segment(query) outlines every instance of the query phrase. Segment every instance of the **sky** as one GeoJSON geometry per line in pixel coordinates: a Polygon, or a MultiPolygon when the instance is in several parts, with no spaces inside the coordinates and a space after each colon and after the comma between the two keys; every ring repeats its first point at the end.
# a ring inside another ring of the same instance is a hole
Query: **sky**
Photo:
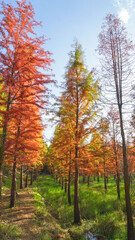
{"type": "MultiPolygon", "coordinates": [[[[49,50],[52,54],[52,58],[55,60],[51,67],[55,75],[54,79],[57,80],[59,86],[64,79],[65,68],[68,62],[69,58],[68,54],[72,49],[71,45],[72,45],[75,39],[81,44],[85,54],[85,61],[87,66],[89,70],[94,67],[98,67],[98,57],[95,51],[97,47],[98,43],[98,35],[101,30],[101,26],[106,15],[110,13],[118,15],[126,25],[127,30],[133,39],[135,40],[135,0],[31,0],[35,13],[35,19],[42,22],[42,27],[36,29],[38,36],[43,36],[48,39],[45,46],[45,50],[49,50]]],[[[47,143],[53,135],[54,127],[52,123],[48,123],[48,118],[44,118],[44,121],[49,124],[44,132],[47,143]]],[[[51,86],[52,92],[58,96],[61,91],[51,86]]],[[[15,6],[15,0],[6,0],[3,2],[9,3],[15,6]]]]}

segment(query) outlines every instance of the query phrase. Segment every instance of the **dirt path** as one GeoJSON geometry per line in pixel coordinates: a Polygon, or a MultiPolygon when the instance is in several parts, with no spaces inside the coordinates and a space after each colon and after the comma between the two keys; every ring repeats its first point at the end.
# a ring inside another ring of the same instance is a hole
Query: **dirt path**
{"type": "Polygon", "coordinates": [[[22,234],[20,238],[20,240],[39,240],[38,235],[38,226],[35,225],[35,221],[34,220],[36,208],[34,205],[34,201],[32,195],[32,190],[30,189],[24,189],[18,194],[16,207],[15,207],[11,209],[9,207],[10,197],[9,193],[8,193],[3,196],[1,209],[0,212],[0,221],[12,224],[18,225],[22,230],[22,234]]]}

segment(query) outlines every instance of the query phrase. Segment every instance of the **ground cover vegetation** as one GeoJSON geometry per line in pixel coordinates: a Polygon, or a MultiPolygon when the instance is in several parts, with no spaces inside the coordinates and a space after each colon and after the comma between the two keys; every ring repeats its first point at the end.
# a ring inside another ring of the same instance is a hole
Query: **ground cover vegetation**
{"type": "MultiPolygon", "coordinates": [[[[43,50],[46,40],[36,34],[36,26],[41,25],[35,19],[34,10],[31,3],[22,0],[16,2],[16,7],[2,2],[0,30],[0,204],[4,207],[4,194],[10,194],[10,208],[17,207],[18,196],[22,194],[30,196],[31,192],[19,189],[27,188],[36,179],[41,169],[46,169],[52,177],[48,176],[40,178],[35,182],[34,195],[38,210],[30,207],[32,214],[36,214],[35,224],[39,224],[40,239],[78,239],[89,238],[89,231],[109,239],[123,239],[134,240],[134,183],[135,161],[135,111],[133,103],[135,96],[133,81],[134,77],[134,44],[128,37],[125,27],[119,18],[111,14],[107,15],[98,38],[99,42],[97,49],[102,61],[102,74],[94,69],[89,70],[84,61],[84,54],[81,44],[75,41],[69,54],[69,61],[66,68],[61,96],[56,99],[53,110],[56,127],[54,135],[48,147],[43,139],[43,131],[45,127],[42,121],[42,112],[46,110],[49,103],[49,84],[54,82],[49,72],[52,60],[50,52],[43,50]],[[45,217],[56,226],[46,224],[45,217]]],[[[12,239],[16,234],[16,238],[21,236],[21,228],[11,227],[9,221],[6,226],[1,225],[1,231],[6,235],[6,229],[11,229],[13,236],[6,236],[12,239]]],[[[25,226],[25,229],[34,236],[39,238],[38,234],[25,226]]],[[[29,216],[33,219],[33,215],[29,216]]]]}

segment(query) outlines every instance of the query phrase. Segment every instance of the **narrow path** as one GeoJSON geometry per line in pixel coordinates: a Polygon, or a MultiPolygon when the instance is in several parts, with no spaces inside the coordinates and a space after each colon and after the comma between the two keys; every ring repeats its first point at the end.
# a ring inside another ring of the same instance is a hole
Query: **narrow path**
{"type": "Polygon", "coordinates": [[[20,240],[39,240],[38,235],[39,230],[37,225],[35,225],[34,216],[35,218],[35,214],[36,209],[34,205],[34,201],[32,195],[32,190],[30,189],[25,189],[18,193],[16,208],[15,207],[11,209],[9,207],[10,197],[10,193],[4,195],[2,200],[2,204],[0,212],[0,221],[3,222],[4,222],[17,225],[22,229],[22,234],[20,238],[20,240]]]}

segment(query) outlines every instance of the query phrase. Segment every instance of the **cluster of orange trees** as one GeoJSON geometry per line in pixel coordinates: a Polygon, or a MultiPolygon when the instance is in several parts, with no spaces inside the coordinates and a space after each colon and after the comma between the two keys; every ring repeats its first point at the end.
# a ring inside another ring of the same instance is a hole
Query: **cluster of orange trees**
{"type": "Polygon", "coordinates": [[[74,223],[80,224],[79,195],[79,173],[88,177],[88,182],[90,176],[94,176],[98,178],[104,175],[104,182],[105,190],[107,190],[107,180],[109,176],[114,175],[116,182],[118,199],[120,199],[120,189],[119,185],[120,179],[120,175],[124,175],[125,197],[127,216],[127,221],[128,239],[134,239],[133,221],[130,198],[130,177],[134,171],[135,164],[134,159],[134,136],[127,131],[131,128],[134,133],[134,113],[132,119],[128,122],[128,126],[126,129],[123,118],[123,107],[126,101],[128,102],[127,98],[123,99],[127,93],[126,85],[129,77],[131,77],[131,71],[130,67],[131,59],[130,60],[131,53],[134,48],[132,42],[128,40],[125,30],[120,20],[111,14],[106,16],[106,21],[102,31],[99,37],[99,44],[98,48],[99,54],[103,55],[104,61],[102,70],[105,88],[109,87],[109,91],[110,99],[106,94],[106,100],[108,97],[108,102],[114,102],[106,116],[103,114],[101,101],[102,89],[93,69],[90,73],[84,63],[83,51],[80,44],[76,42],[72,52],[71,50],[69,62],[66,69],[64,90],[61,95],[56,104],[60,106],[58,112],[56,112],[57,127],[46,157],[46,164],[51,172],[58,178],[65,181],[65,190],[68,184],[68,202],[71,204],[70,190],[71,176],[74,181],[74,223]],[[129,141],[125,138],[126,134],[130,137],[129,141]]]}
{"type": "Polygon", "coordinates": [[[41,123],[41,108],[45,109],[47,98],[47,84],[51,81],[49,75],[45,73],[49,70],[51,62],[51,54],[43,48],[45,41],[42,37],[38,37],[35,32],[35,27],[39,25],[39,23],[35,21],[33,8],[31,4],[26,4],[26,1],[16,1],[16,7],[12,7],[12,6],[3,2],[2,5],[0,31],[0,194],[1,196],[2,176],[2,172],[3,164],[7,164],[13,167],[12,174],[12,179],[11,200],[10,205],[12,208],[15,204],[16,196],[16,169],[20,168],[22,173],[22,167],[25,166],[25,171],[27,168],[27,174],[30,169],[36,168],[42,166],[43,158],[43,154],[46,150],[43,140],[42,132],[43,126],[41,123]]]}
{"type": "Polygon", "coordinates": [[[132,69],[131,65],[134,48],[134,44],[128,39],[125,29],[120,20],[113,15],[108,14],[99,37],[98,53],[102,56],[102,76],[103,80],[102,87],[97,78],[94,70],[89,71],[85,65],[83,53],[81,45],[76,42],[73,51],[71,51],[69,62],[66,68],[64,90],[61,96],[57,100],[56,104],[60,107],[56,114],[57,125],[54,136],[47,152],[42,135],[43,125],[41,122],[41,109],[45,109],[48,95],[47,83],[53,82],[46,72],[50,69],[50,65],[52,61],[50,52],[43,49],[45,42],[44,37],[38,37],[35,31],[35,27],[41,24],[34,19],[34,11],[31,3],[27,4],[25,0],[20,1],[16,1],[16,7],[13,7],[9,4],[2,3],[0,31],[0,197],[1,199],[2,176],[3,166],[6,164],[12,167],[11,207],[15,206],[16,196],[16,170],[20,168],[21,184],[22,188],[22,168],[25,167],[26,173],[26,185],[27,187],[28,171],[36,168],[40,168],[44,161],[50,172],[63,181],[65,180],[65,190],[68,185],[68,201],[71,205],[70,186],[72,178],[74,181],[74,223],[81,223],[79,205],[79,174],[89,177],[93,176],[97,177],[104,176],[104,182],[105,190],[107,190],[107,180],[110,175],[114,175],[116,180],[118,200],[120,197],[120,186],[119,188],[120,175],[124,175],[125,196],[127,219],[128,239],[134,240],[134,236],[132,212],[130,200],[130,183],[129,178],[134,172],[135,141],[134,136],[130,133],[129,142],[126,138],[129,134],[128,128],[133,133],[135,129],[135,116],[133,113],[131,121],[128,122],[127,129],[124,124],[124,104],[130,102],[131,93],[134,89],[129,78],[132,78],[132,69]],[[109,99],[104,91],[105,98],[104,105],[113,102],[115,107],[111,107],[105,118],[102,110],[101,97],[103,89],[109,89],[109,99]]]}

